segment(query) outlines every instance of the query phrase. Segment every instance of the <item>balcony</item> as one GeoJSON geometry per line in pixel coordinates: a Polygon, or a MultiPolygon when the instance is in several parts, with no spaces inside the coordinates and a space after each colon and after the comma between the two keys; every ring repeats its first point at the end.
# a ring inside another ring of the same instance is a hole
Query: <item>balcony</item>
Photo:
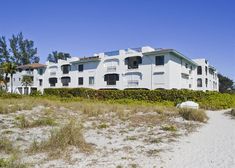
{"type": "Polygon", "coordinates": [[[55,76],[56,74],[56,72],[50,72],[50,76],[55,76]]]}
{"type": "Polygon", "coordinates": [[[130,87],[134,87],[139,85],[139,81],[137,80],[128,80],[128,86],[130,87]]]}
{"type": "Polygon", "coordinates": [[[107,68],[107,72],[116,72],[116,66],[108,66],[107,68]]]}
{"type": "Polygon", "coordinates": [[[30,71],[25,71],[21,72],[24,74],[22,75],[33,76],[33,71],[29,70],[30,71]]]}

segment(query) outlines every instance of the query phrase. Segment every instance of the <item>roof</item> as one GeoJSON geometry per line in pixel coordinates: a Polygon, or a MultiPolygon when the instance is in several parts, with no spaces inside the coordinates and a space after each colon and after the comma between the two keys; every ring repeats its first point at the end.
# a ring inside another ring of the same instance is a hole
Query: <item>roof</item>
{"type": "Polygon", "coordinates": [[[35,63],[31,64],[21,65],[16,68],[20,69],[34,69],[39,68],[46,67],[46,65],[38,63],[35,63]]]}
{"type": "Polygon", "coordinates": [[[157,49],[157,50],[150,52],[142,53],[145,55],[161,54],[171,53],[181,58],[182,58],[195,65],[198,66],[198,64],[191,59],[187,57],[181,53],[173,49],[157,49]]]}

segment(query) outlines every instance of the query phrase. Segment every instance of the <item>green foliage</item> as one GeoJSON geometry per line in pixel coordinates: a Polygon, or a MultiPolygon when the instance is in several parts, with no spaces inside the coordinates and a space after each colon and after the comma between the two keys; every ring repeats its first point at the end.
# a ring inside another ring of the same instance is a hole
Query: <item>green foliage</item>
{"type": "Polygon", "coordinates": [[[218,74],[219,82],[219,91],[223,93],[224,93],[228,92],[227,93],[232,91],[233,87],[233,82],[234,84],[233,80],[227,77],[220,74],[218,74]]]}
{"type": "Polygon", "coordinates": [[[25,75],[24,77],[23,75],[22,82],[21,80],[22,85],[28,87],[26,86],[31,86],[33,82],[33,78],[34,77],[30,76],[25,75]]]}
{"type": "Polygon", "coordinates": [[[199,110],[187,108],[184,108],[180,109],[179,113],[184,119],[189,120],[197,121],[201,122],[205,122],[209,119],[208,118],[206,114],[203,110],[199,110]]]}
{"type": "Polygon", "coordinates": [[[167,105],[175,105],[181,102],[189,100],[192,101],[199,102],[200,106],[206,109],[223,109],[228,108],[235,107],[235,94],[223,94],[221,93],[208,91],[208,92],[199,91],[185,90],[127,90],[96,90],[84,88],[61,88],[57,89],[49,88],[44,90],[45,95],[53,95],[64,98],[71,98],[78,97],[88,99],[100,100],[120,102],[125,104],[131,102],[137,101],[139,103],[141,102],[166,104],[167,105]]]}
{"type": "Polygon", "coordinates": [[[52,54],[49,54],[47,59],[50,63],[51,62],[57,63],[59,59],[66,60],[67,58],[71,58],[70,54],[69,53],[65,53],[61,52],[53,51],[52,54]]]}

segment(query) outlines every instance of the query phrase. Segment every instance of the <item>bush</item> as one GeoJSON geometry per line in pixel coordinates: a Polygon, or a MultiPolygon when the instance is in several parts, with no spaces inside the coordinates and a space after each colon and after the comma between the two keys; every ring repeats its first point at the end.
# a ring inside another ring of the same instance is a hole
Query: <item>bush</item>
{"type": "Polygon", "coordinates": [[[205,122],[209,119],[208,118],[206,114],[203,110],[199,110],[187,108],[181,108],[179,111],[179,113],[184,119],[189,120],[197,121],[201,122],[205,122]]]}
{"type": "Polygon", "coordinates": [[[206,109],[223,109],[228,108],[235,107],[235,94],[224,94],[217,92],[208,91],[208,92],[199,91],[185,90],[186,89],[178,90],[173,89],[171,90],[115,90],[98,90],[83,88],[49,88],[44,90],[45,95],[53,95],[65,98],[77,97],[89,99],[106,100],[112,101],[113,100],[121,100],[119,99],[126,100],[152,102],[152,103],[159,102],[173,102],[175,105],[181,102],[189,100],[192,101],[199,102],[200,106],[206,109]]]}

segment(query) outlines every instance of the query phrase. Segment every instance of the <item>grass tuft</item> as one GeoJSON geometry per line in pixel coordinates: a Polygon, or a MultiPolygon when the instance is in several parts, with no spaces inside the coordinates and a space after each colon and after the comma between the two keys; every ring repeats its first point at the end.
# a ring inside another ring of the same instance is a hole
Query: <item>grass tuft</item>
{"type": "Polygon", "coordinates": [[[179,111],[179,113],[184,119],[189,120],[197,121],[202,122],[206,122],[208,119],[208,117],[205,112],[206,111],[193,109],[187,108],[181,108],[179,111]]]}
{"type": "Polygon", "coordinates": [[[2,151],[8,154],[9,154],[15,151],[15,148],[13,147],[13,143],[8,139],[6,137],[2,137],[1,135],[0,140],[0,153],[2,151]]]}
{"type": "Polygon", "coordinates": [[[35,141],[33,143],[31,146],[30,150],[31,152],[44,151],[51,153],[52,151],[56,152],[52,154],[60,154],[60,152],[66,150],[67,147],[72,146],[78,147],[82,152],[84,152],[88,153],[92,151],[92,148],[90,144],[86,143],[85,139],[84,139],[82,130],[82,126],[77,123],[73,120],[70,121],[70,122],[58,130],[58,129],[55,130],[51,132],[50,138],[46,141],[41,142],[40,144],[35,141]]]}
{"type": "Polygon", "coordinates": [[[34,120],[30,122],[30,121],[26,119],[25,115],[20,115],[16,117],[16,119],[18,122],[19,127],[22,128],[29,128],[43,126],[55,126],[56,124],[55,120],[53,118],[47,117],[43,117],[36,120],[34,120]]]}
{"type": "Polygon", "coordinates": [[[175,131],[177,131],[177,127],[173,125],[165,125],[164,127],[163,125],[161,129],[165,131],[177,132],[175,131]]]}

